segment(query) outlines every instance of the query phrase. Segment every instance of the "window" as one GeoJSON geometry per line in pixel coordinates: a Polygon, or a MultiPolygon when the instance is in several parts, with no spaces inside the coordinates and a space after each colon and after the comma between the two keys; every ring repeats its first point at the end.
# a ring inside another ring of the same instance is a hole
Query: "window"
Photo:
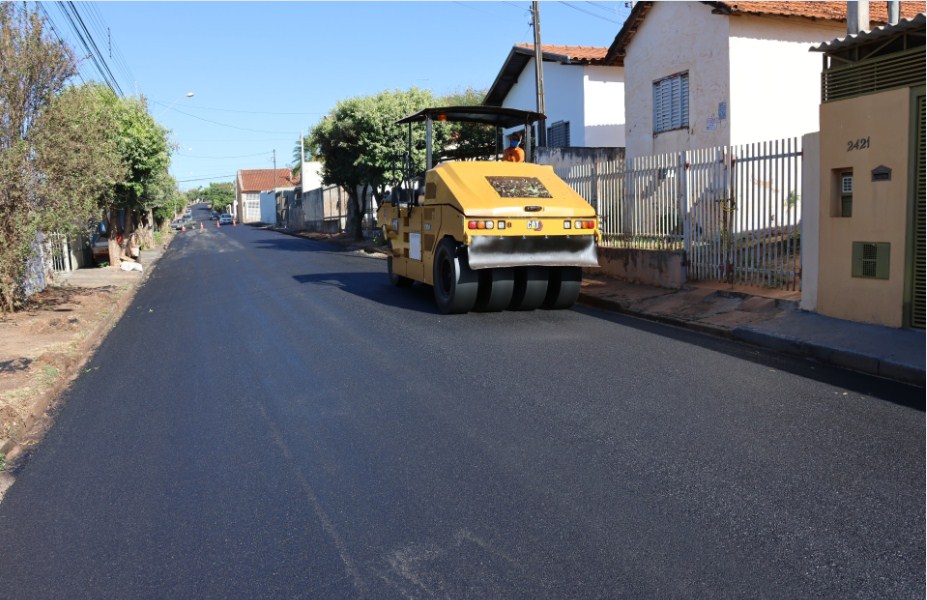
{"type": "Polygon", "coordinates": [[[653,128],[654,134],[677,129],[687,128],[689,124],[689,96],[688,73],[683,73],[662,79],[653,83],[653,111],[654,117],[653,128]]]}
{"type": "Polygon", "coordinates": [[[841,173],[840,178],[840,217],[852,217],[853,183],[853,173],[851,171],[841,173]]]}
{"type": "Polygon", "coordinates": [[[547,143],[548,147],[570,147],[570,122],[558,121],[552,124],[547,130],[547,143]]]}

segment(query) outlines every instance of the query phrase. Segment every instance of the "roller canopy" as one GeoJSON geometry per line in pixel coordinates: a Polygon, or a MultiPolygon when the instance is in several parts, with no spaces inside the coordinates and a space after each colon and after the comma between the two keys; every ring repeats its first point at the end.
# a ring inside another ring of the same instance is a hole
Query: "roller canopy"
{"type": "Polygon", "coordinates": [[[516,109],[475,105],[477,106],[459,106],[427,108],[399,120],[396,124],[402,124],[416,122],[422,122],[429,118],[434,121],[441,121],[483,123],[508,128],[535,122],[546,117],[540,113],[516,109]]]}

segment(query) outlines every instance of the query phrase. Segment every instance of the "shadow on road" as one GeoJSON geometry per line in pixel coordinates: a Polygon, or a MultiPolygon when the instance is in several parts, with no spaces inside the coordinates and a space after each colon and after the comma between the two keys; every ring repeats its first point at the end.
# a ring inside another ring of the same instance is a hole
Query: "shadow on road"
{"type": "Polygon", "coordinates": [[[409,288],[400,289],[389,284],[387,276],[385,272],[322,273],[299,275],[292,276],[298,283],[333,287],[354,295],[388,306],[425,313],[434,314],[438,312],[434,302],[431,287],[423,285],[416,284],[409,288]]]}

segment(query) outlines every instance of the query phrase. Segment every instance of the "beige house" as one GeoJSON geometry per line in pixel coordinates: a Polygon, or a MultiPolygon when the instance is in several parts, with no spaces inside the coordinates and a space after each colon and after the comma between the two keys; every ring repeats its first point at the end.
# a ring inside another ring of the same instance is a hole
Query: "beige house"
{"type": "Polygon", "coordinates": [[[815,46],[824,57],[820,111],[820,206],[806,221],[803,229],[811,234],[807,248],[803,243],[803,267],[814,285],[803,288],[802,308],[835,317],[893,327],[925,328],[925,124],[925,14],[910,19],[815,46]],[[813,239],[817,224],[818,239],[813,239]]]}

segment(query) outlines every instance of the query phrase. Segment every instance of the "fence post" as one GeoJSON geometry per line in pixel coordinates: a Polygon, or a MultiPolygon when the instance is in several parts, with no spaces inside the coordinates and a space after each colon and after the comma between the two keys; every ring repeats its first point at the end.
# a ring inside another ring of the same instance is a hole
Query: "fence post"
{"type": "Polygon", "coordinates": [[[688,279],[688,273],[689,257],[691,246],[691,223],[690,214],[688,208],[688,192],[687,169],[686,152],[677,153],[676,178],[678,212],[682,227],[683,237],[683,266],[686,267],[686,279],[688,279]]]}

